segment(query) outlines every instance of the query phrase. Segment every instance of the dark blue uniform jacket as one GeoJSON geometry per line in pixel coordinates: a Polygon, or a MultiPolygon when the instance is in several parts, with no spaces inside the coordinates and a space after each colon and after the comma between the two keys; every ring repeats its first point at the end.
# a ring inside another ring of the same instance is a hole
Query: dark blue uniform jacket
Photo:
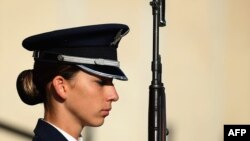
{"type": "Polygon", "coordinates": [[[55,128],[41,119],[39,119],[35,129],[34,130],[35,135],[32,141],[67,141],[67,139],[55,128]]]}

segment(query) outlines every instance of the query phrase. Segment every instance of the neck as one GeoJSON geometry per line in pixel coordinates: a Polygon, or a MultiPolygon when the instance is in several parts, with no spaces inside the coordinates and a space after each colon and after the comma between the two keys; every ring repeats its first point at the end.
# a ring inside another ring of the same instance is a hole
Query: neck
{"type": "Polygon", "coordinates": [[[80,121],[76,119],[68,114],[66,113],[68,112],[63,109],[65,108],[50,108],[50,110],[45,110],[45,113],[44,120],[49,122],[66,132],[76,139],[78,139],[80,135],[83,128],[83,127],[80,121]]]}

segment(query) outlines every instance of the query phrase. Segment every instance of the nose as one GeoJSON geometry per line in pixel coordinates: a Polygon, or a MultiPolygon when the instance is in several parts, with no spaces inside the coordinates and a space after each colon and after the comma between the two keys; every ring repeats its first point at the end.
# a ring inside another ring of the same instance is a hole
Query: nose
{"type": "Polygon", "coordinates": [[[114,102],[118,101],[119,97],[119,96],[114,86],[108,86],[107,96],[107,100],[109,101],[113,101],[114,102]]]}

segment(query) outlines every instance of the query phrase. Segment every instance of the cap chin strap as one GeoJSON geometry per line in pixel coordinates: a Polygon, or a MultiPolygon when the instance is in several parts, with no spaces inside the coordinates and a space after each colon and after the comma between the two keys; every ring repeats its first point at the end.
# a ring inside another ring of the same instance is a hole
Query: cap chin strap
{"type": "Polygon", "coordinates": [[[66,55],[51,53],[43,52],[42,54],[44,55],[41,55],[40,51],[34,51],[33,56],[35,59],[50,60],[52,59],[50,58],[55,58],[55,60],[53,59],[54,61],[58,61],[74,63],[79,64],[86,64],[103,65],[108,66],[119,67],[120,65],[119,61],[109,60],[111,59],[96,58],[92,58],[78,57],[74,56],[66,55]],[[49,59],[45,56],[52,56],[54,57],[49,57],[49,59]]]}

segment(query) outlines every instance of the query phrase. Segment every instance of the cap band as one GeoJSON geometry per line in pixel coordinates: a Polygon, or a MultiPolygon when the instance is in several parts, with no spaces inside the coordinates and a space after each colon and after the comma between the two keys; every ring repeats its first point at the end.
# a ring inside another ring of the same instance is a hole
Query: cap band
{"type": "Polygon", "coordinates": [[[70,62],[75,63],[86,64],[90,64],[103,65],[110,66],[119,67],[119,62],[117,61],[105,59],[99,58],[96,59],[90,58],[77,57],[65,55],[58,55],[58,59],[59,61],[70,62]]]}
{"type": "Polygon", "coordinates": [[[52,53],[43,52],[42,54],[42,56],[40,51],[34,51],[33,56],[36,59],[48,60],[59,61],[74,63],[79,64],[86,64],[103,65],[117,67],[119,67],[119,61],[116,61],[108,59],[97,58],[93,58],[77,57],[68,55],[64,55],[52,53]]]}

